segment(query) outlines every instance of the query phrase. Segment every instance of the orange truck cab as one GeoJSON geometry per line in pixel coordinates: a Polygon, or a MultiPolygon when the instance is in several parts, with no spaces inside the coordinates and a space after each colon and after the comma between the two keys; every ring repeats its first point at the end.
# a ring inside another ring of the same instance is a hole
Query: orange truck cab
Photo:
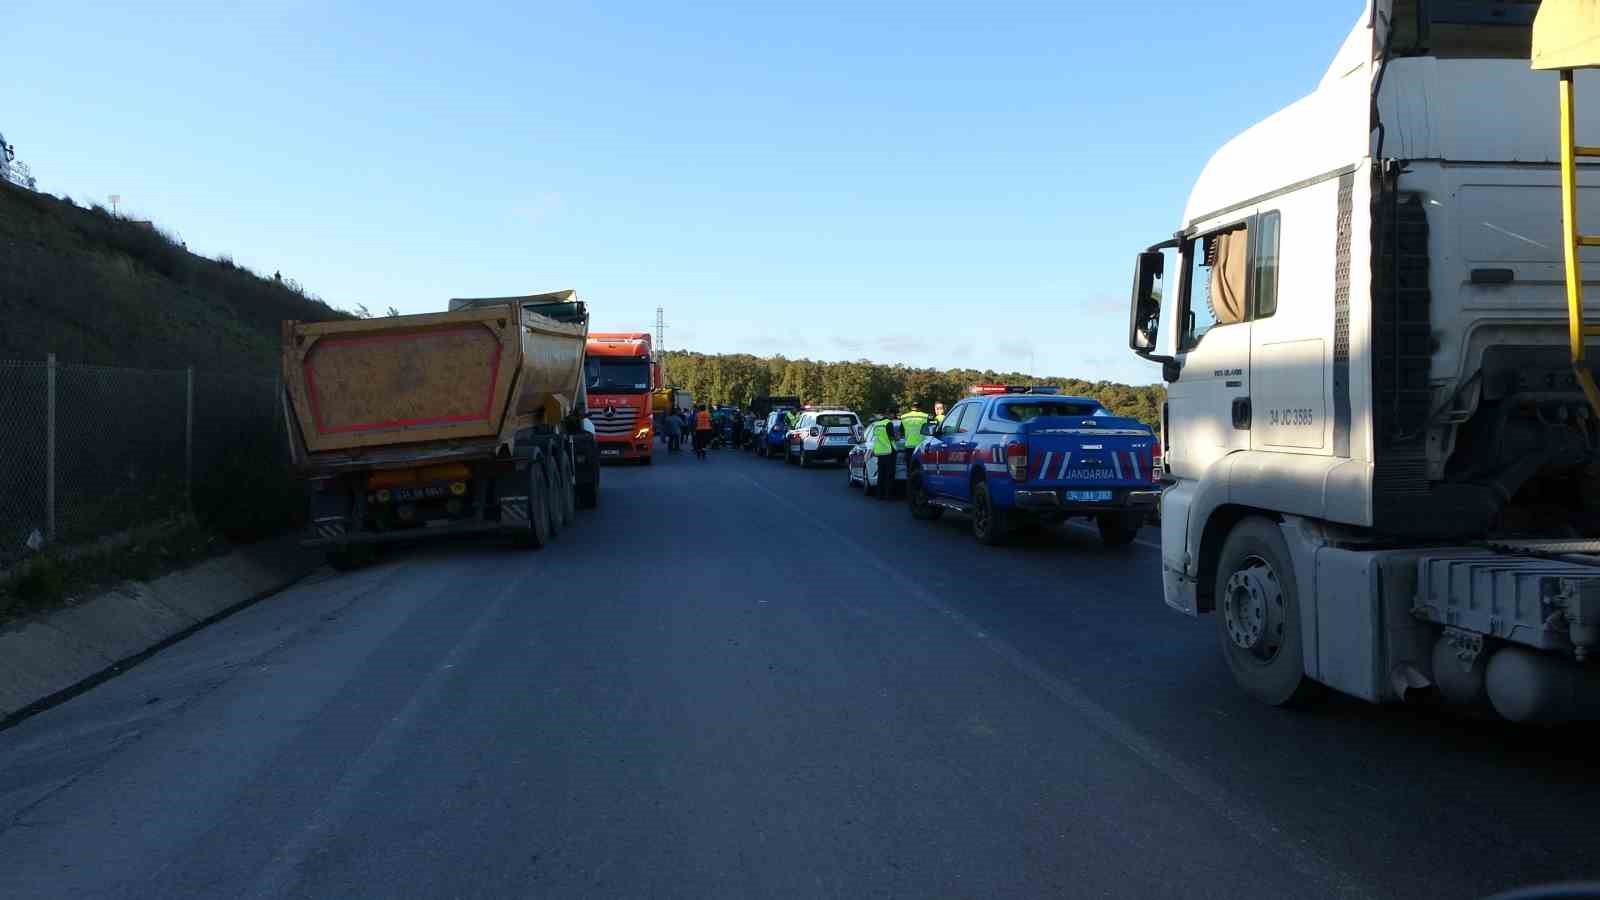
{"type": "Polygon", "coordinates": [[[660,385],[660,369],[653,353],[651,336],[644,332],[628,333],[590,333],[587,341],[585,365],[588,416],[594,427],[600,458],[604,460],[637,460],[646,465],[650,463],[653,443],[652,394],[660,385]]]}

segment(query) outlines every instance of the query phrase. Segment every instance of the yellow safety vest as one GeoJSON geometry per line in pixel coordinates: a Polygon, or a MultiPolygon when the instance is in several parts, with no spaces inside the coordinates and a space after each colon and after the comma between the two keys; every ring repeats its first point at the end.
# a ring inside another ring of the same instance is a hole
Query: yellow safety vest
{"type": "Polygon", "coordinates": [[[901,415],[900,420],[905,430],[905,443],[907,447],[913,449],[918,446],[923,439],[922,428],[929,420],[928,415],[918,410],[914,410],[901,415]]]}

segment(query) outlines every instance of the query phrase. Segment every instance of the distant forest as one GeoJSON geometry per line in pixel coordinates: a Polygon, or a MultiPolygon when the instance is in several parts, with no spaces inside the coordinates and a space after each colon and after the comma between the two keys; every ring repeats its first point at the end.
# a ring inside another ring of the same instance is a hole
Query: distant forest
{"type": "Polygon", "coordinates": [[[1054,385],[1063,393],[1097,398],[1113,412],[1157,425],[1165,392],[1160,385],[1133,386],[1119,383],[1058,377],[1034,378],[1023,374],[965,369],[934,370],[877,364],[867,361],[829,362],[736,354],[703,354],[673,350],[664,354],[667,380],[672,387],[691,391],[698,402],[746,405],[754,395],[799,395],[805,402],[841,406],[865,415],[894,412],[915,405],[931,412],[933,402],[953,403],[975,383],[1054,385]]]}

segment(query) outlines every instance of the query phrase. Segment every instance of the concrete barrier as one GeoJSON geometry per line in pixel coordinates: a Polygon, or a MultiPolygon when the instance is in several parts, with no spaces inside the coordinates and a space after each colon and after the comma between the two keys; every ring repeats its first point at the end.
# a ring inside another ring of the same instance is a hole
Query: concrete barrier
{"type": "Polygon", "coordinates": [[[76,604],[12,624],[0,633],[0,725],[8,724],[98,682],[166,643],[290,585],[318,567],[321,555],[299,549],[293,537],[252,545],[146,583],[130,582],[76,604]]]}

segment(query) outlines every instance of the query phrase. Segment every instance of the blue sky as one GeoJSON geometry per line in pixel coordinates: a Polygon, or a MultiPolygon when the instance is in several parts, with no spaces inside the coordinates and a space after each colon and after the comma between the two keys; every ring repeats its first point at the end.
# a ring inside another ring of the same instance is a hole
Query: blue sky
{"type": "Polygon", "coordinates": [[[193,250],[296,279],[337,306],[438,311],[447,298],[574,287],[592,303],[595,329],[648,330],[665,306],[670,348],[996,368],[1147,383],[1160,374],[1125,351],[1125,303],[1133,253],[1175,230],[1190,186],[1214,146],[1313,87],[1363,6],[1358,0],[1294,3],[863,3],[435,3],[107,4],[24,1],[7,14],[6,63],[0,76],[0,128],[47,190],[86,203],[120,193],[124,211],[178,231],[193,250]]]}

